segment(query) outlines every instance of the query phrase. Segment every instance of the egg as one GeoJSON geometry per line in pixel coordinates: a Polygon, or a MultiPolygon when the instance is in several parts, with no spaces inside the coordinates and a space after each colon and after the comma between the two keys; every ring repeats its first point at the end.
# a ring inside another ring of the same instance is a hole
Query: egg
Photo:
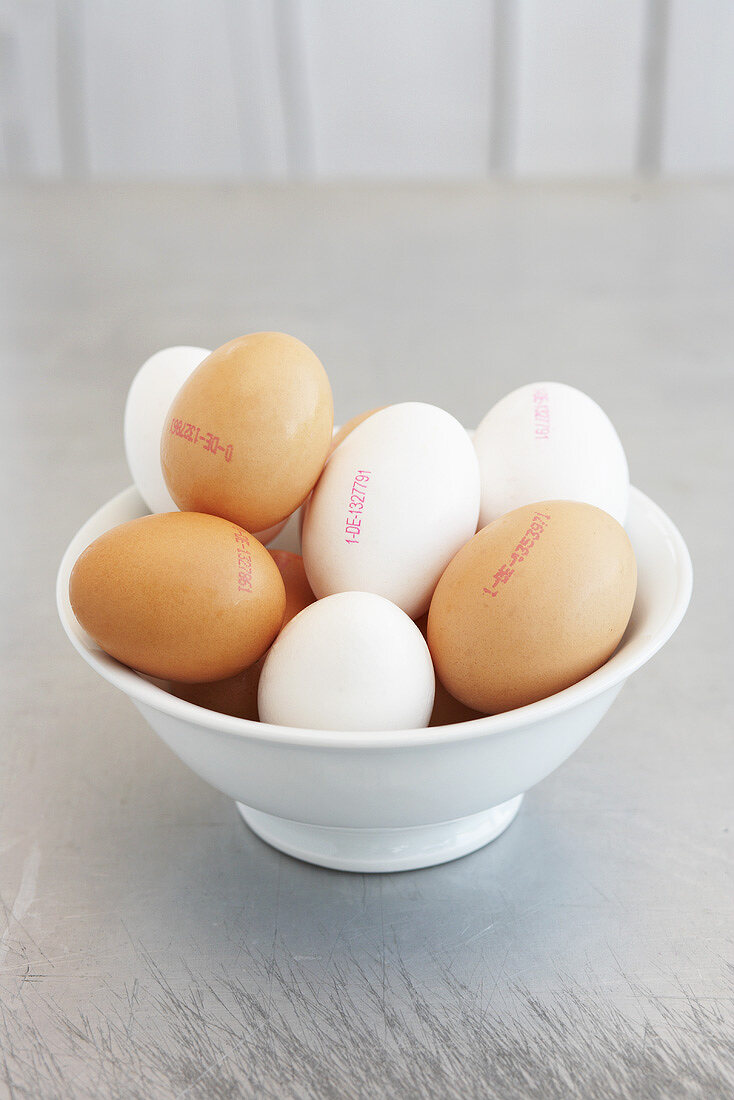
{"type": "Polygon", "coordinates": [[[624,528],[605,511],[584,503],[555,501],[527,505],[502,516],[476,534],[451,561],[436,587],[428,617],[428,642],[438,677],[453,696],[467,706],[484,713],[497,713],[528,704],[567,688],[600,667],[611,656],[623,636],[632,611],[636,588],[636,561],[624,528]]]}
{"type": "Polygon", "coordinates": [[[483,714],[466,706],[449,693],[437,676],[434,704],[428,726],[433,727],[458,724],[484,717],[483,714]]]}
{"type": "MultiPolygon", "coordinates": [[[[477,719],[484,715],[467,707],[449,693],[436,676],[434,704],[429,722],[430,727],[456,724],[477,719]]],[[[424,614],[415,622],[425,639],[427,636],[427,627],[428,615],[424,614]]]]}
{"type": "MultiPolygon", "coordinates": [[[[339,428],[334,430],[331,446],[327,457],[327,461],[343,440],[361,423],[375,412],[381,410],[377,408],[356,415],[339,428]]],[[[300,509],[298,520],[299,537],[302,538],[303,528],[305,517],[310,501],[310,494],[300,509]]]]}
{"type": "Polygon", "coordinates": [[[257,698],[259,679],[264,658],[260,658],[255,664],[231,677],[222,680],[200,683],[179,683],[172,681],[163,681],[161,685],[170,693],[193,704],[212,711],[252,721],[258,721],[257,698]]]}
{"type": "Polygon", "coordinates": [[[250,531],[261,531],[282,521],[295,511],[309,494],[322,469],[330,448],[333,422],[333,403],[328,378],[319,360],[307,346],[295,338],[281,333],[263,332],[237,338],[217,349],[201,363],[180,389],[166,417],[161,438],[161,463],[168,491],[180,509],[210,513],[230,520],[250,531]]]}
{"type": "Polygon", "coordinates": [[[605,412],[587,395],[575,388],[558,382],[540,382],[526,385],[508,394],[488,412],[475,432],[474,439],[481,475],[480,528],[515,508],[540,500],[565,499],[585,502],[603,509],[623,524],[626,518],[629,488],[628,464],[619,437],[605,412]]]}
{"type": "Polygon", "coordinates": [[[126,401],[124,417],[124,446],[129,469],[137,489],[150,511],[156,513],[176,510],[176,506],[166,486],[161,468],[160,451],[161,434],[166,415],[177,392],[195,369],[210,353],[207,349],[188,346],[175,346],[158,351],[141,366],[131,384],[126,401]]]}
{"type": "Polygon", "coordinates": [[[476,455],[465,430],[449,413],[428,404],[406,403],[383,408],[358,425],[333,452],[313,493],[304,520],[302,540],[304,563],[311,587],[318,598],[346,590],[374,592],[394,602],[413,619],[425,612],[439,576],[458,549],[475,533],[479,506],[479,473],[476,455]]]}
{"type": "MultiPolygon", "coordinates": [[[[213,682],[181,684],[173,682],[164,682],[163,686],[171,693],[192,703],[210,710],[254,721],[258,721],[257,698],[259,681],[264,661],[262,656],[255,664],[227,679],[213,682]]],[[[287,551],[274,550],[269,552],[282,576],[285,589],[285,611],[281,629],[315,599],[307,581],[301,556],[287,551]]]]}
{"type": "Polygon", "coordinates": [[[289,551],[274,549],[269,552],[279,571],[284,583],[286,599],[286,604],[281,630],[301,611],[315,601],[315,596],[308,582],[302,557],[295,553],[289,551]]]}
{"type": "Polygon", "coordinates": [[[255,538],[228,520],[203,514],[174,512],[148,516],[127,522],[103,534],[82,553],[71,572],[69,593],[71,605],[79,624],[107,653],[142,673],[162,679],[197,682],[223,679],[253,664],[265,651],[281,627],[286,603],[283,580],[273,559],[255,538]]]}
{"type": "MultiPolygon", "coordinates": [[[[166,486],[161,465],[161,434],[168,411],[178,391],[197,366],[211,353],[200,347],[178,346],[161,350],[149,358],[138,371],[128,392],[124,420],[124,442],[128,466],[137,489],[150,511],[154,513],[174,511],[177,507],[166,486]]],[[[253,532],[264,546],[276,538],[287,522],[287,518],[264,531],[253,532]]]]}
{"type": "Polygon", "coordinates": [[[430,718],[434,696],[434,673],[428,646],[416,625],[393,603],[373,593],[351,591],[331,595],[308,606],[282,630],[265,659],[258,690],[258,706],[261,722],[305,728],[353,731],[425,728],[430,718]]]}
{"type": "Polygon", "coordinates": [[[361,413],[354,416],[338,429],[334,432],[329,454],[331,455],[336,449],[353,430],[376,412],[380,412],[383,407],[379,407],[361,413]]]}

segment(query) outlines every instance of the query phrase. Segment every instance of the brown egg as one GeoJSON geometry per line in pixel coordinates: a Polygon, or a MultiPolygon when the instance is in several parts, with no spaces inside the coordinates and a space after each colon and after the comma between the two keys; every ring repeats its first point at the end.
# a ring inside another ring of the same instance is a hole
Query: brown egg
{"type": "Polygon", "coordinates": [[[171,681],[164,681],[161,686],[173,695],[206,709],[229,715],[254,721],[258,721],[257,696],[260,674],[264,658],[263,656],[251,667],[227,679],[208,683],[178,683],[171,681]]]}
{"type": "Polygon", "coordinates": [[[434,704],[429,723],[430,727],[456,724],[477,719],[485,715],[466,706],[449,693],[436,676],[434,704]]]}
{"type": "MultiPolygon", "coordinates": [[[[204,708],[254,721],[258,721],[257,696],[260,674],[267,654],[264,654],[254,665],[240,673],[221,681],[193,684],[163,683],[164,688],[179,697],[204,708]]],[[[281,630],[298,613],[316,599],[309,586],[301,557],[288,551],[274,550],[269,552],[280,572],[285,588],[286,605],[281,630]]]]}
{"type": "Polygon", "coordinates": [[[429,609],[428,642],[438,676],[451,694],[467,706],[485,713],[497,713],[528,704],[568,687],[600,667],[614,652],[629,622],[636,591],[636,564],[632,547],[624,530],[610,515],[590,505],[566,500],[527,505],[504,515],[480,531],[454,556],[439,581],[429,609]]]}
{"type": "Polygon", "coordinates": [[[233,523],[210,515],[181,512],[151,515],[122,524],[99,537],[79,557],[70,577],[70,601],[78,622],[110,655],[139,671],[158,678],[192,682],[219,680],[250,666],[264,653],[281,627],[286,603],[283,581],[273,560],[259,542],[233,523]]]}
{"type": "Polygon", "coordinates": [[[161,440],[161,465],[168,488],[179,509],[208,513],[229,519],[250,531],[263,531],[284,519],[299,507],[317,480],[329,452],[333,422],[333,406],[330,385],[322,364],[310,349],[296,338],[279,333],[264,332],[243,336],[216,349],[194,371],[177,394],[166,417],[161,440]]]}
{"type": "MultiPolygon", "coordinates": [[[[434,704],[428,726],[440,726],[454,724],[475,719],[484,716],[460,702],[450,695],[436,675],[434,704]]],[[[427,638],[428,612],[426,612],[415,621],[423,636],[427,638]]]]}

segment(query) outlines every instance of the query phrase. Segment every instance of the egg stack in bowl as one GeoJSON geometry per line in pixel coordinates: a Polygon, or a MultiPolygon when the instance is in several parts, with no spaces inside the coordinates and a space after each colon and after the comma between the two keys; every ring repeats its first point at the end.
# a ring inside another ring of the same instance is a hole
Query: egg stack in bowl
{"type": "Polygon", "coordinates": [[[565,689],[601,666],[614,652],[629,622],[636,590],[636,564],[624,527],[629,483],[625,454],[610,420],[589,396],[560,383],[527,384],[499,401],[483,419],[473,438],[451,414],[432,405],[411,401],[360,413],[333,437],[333,401],[327,374],[315,354],[295,337],[264,331],[233,340],[211,353],[192,347],[167,348],[144,363],[131,386],[125,413],[125,444],[131,473],[151,514],[109,530],[80,554],[70,577],[70,602],[80,624],[108,654],[200,706],[252,720],[311,729],[392,730],[447,724],[520,707],[565,689]],[[301,554],[266,549],[292,516],[301,533],[301,554]]]}

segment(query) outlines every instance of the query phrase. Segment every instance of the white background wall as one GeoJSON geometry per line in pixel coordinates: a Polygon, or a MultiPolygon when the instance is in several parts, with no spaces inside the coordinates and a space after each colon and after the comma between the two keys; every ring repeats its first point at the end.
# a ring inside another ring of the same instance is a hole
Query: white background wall
{"type": "Polygon", "coordinates": [[[0,173],[10,176],[159,178],[166,177],[264,178],[368,176],[476,177],[494,173],[524,175],[622,175],[636,172],[721,174],[734,171],[734,0],[0,0],[0,173]]]}

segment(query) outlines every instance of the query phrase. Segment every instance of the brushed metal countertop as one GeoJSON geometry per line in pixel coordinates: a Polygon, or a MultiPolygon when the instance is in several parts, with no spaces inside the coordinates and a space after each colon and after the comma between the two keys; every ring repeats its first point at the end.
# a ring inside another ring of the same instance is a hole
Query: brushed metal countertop
{"type": "Polygon", "coordinates": [[[0,1092],[17,1098],[210,1097],[725,1097],[734,1091],[732,630],[734,291],[734,184],[622,185],[232,187],[127,185],[6,187],[1,194],[4,290],[0,303],[5,538],[2,545],[3,731],[0,740],[0,1092]],[[155,349],[180,342],[213,346],[244,332],[267,327],[293,332],[314,348],[330,373],[339,421],[371,406],[415,398],[442,405],[465,423],[476,423],[493,401],[522,382],[554,378],[582,387],[608,411],[626,447],[633,481],[669,513],[689,543],[695,574],[692,608],[675,638],[628,685],[595,734],[562,768],[530,793],[516,822],[496,843],[453,864],[390,876],[347,875],[301,864],[268,848],[245,829],[233,804],[190,773],[150,731],[128,701],[88,670],[63,636],[52,600],[55,569],[70,536],[96,507],[129,482],[122,446],[123,401],[134,370],[155,349]]]}

